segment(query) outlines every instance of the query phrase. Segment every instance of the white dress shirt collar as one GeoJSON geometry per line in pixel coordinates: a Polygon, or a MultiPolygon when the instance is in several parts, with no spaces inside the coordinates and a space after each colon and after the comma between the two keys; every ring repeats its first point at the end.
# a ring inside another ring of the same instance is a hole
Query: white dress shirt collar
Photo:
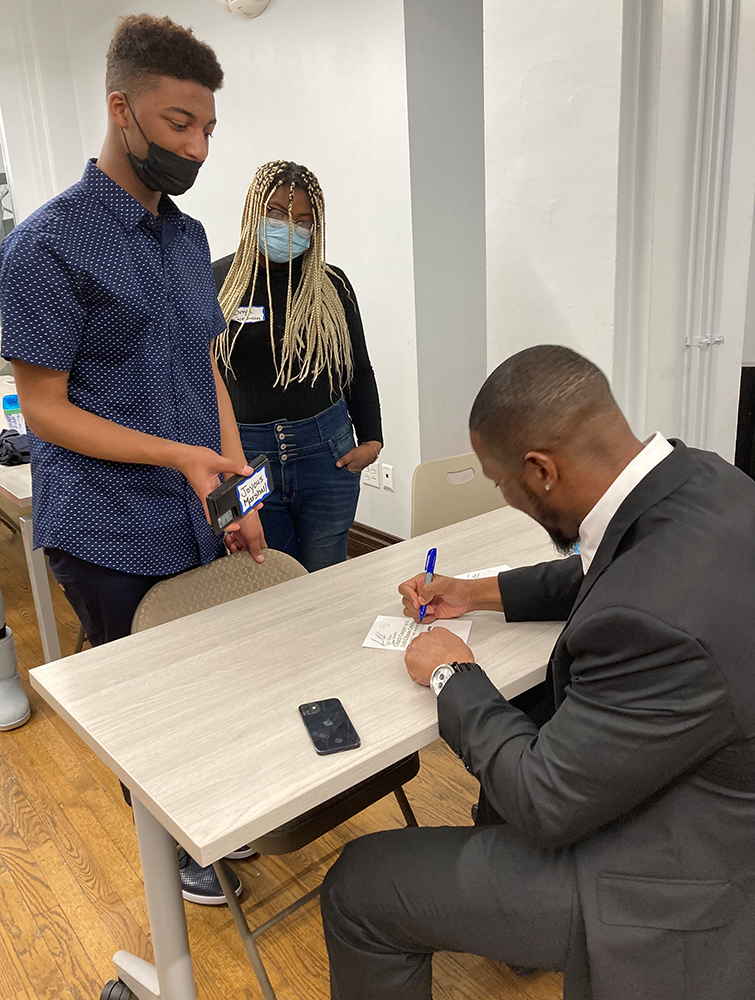
{"type": "Polygon", "coordinates": [[[579,527],[580,553],[584,573],[586,574],[598,549],[610,522],[623,502],[641,481],[662,461],[673,451],[673,447],[660,432],[656,432],[644,442],[644,448],[623,470],[583,520],[579,527]]]}

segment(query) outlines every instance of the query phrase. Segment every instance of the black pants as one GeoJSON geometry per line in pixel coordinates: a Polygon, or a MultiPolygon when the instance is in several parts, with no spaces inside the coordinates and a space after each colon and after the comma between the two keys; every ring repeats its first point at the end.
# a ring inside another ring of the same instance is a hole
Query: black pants
{"type": "Polygon", "coordinates": [[[140,601],[154,584],[175,574],[159,576],[132,574],[103,567],[80,559],[60,549],[48,548],[46,552],[53,575],[61,586],[81,623],[92,646],[97,646],[123,637],[130,634],[133,616],[140,601]]]}
{"type": "MultiPolygon", "coordinates": [[[[564,970],[576,900],[572,857],[568,851],[545,851],[529,844],[496,814],[481,791],[474,828],[433,828],[400,830],[372,835],[348,844],[326,878],[320,896],[331,969],[331,1000],[431,1000],[432,954],[436,951],[466,952],[515,965],[553,971],[564,970]]],[[[553,713],[546,683],[541,683],[511,701],[541,726],[553,713]]]]}
{"type": "MultiPolygon", "coordinates": [[[[133,616],[140,601],[154,584],[175,574],[160,576],[133,574],[114,570],[84,561],[60,549],[46,548],[46,552],[53,575],[61,586],[81,623],[92,646],[97,646],[130,635],[133,616]]],[[[127,803],[131,805],[130,791],[121,783],[122,792],[127,803]]]]}
{"type": "Polygon", "coordinates": [[[332,1000],[431,1000],[432,956],[437,950],[472,953],[509,964],[561,972],[565,967],[576,897],[572,856],[568,850],[544,851],[528,843],[508,825],[465,828],[411,828],[374,834],[349,843],[322,883],[321,904],[330,964],[332,1000]]]}

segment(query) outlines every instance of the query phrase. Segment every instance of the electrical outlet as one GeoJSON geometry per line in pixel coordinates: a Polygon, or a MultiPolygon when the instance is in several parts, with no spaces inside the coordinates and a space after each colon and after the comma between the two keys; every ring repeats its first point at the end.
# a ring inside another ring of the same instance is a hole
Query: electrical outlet
{"type": "Polygon", "coordinates": [[[362,470],[362,476],[361,480],[363,485],[369,486],[380,489],[378,463],[373,463],[362,470]]]}
{"type": "Polygon", "coordinates": [[[382,477],[381,475],[383,489],[393,492],[394,491],[393,482],[393,466],[388,464],[382,464],[381,469],[382,477]]]}

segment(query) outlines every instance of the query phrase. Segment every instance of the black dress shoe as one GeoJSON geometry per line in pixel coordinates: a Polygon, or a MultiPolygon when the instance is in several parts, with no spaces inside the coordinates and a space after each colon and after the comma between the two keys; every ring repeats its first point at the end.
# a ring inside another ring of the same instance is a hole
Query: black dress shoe
{"type": "MultiPolygon", "coordinates": [[[[183,898],[187,901],[204,905],[223,905],[227,902],[219,881],[212,866],[202,867],[189,856],[183,849],[179,848],[178,853],[180,874],[183,898]]],[[[241,883],[237,875],[230,868],[226,868],[226,872],[236,896],[240,896],[242,891],[241,883]]]]}

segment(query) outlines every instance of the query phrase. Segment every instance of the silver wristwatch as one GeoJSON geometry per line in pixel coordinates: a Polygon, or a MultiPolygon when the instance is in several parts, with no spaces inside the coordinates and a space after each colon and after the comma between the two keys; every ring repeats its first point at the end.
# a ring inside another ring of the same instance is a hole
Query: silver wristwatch
{"type": "Polygon", "coordinates": [[[455,672],[454,667],[450,664],[441,664],[433,670],[430,680],[430,686],[433,692],[437,697],[445,684],[455,672]]]}
{"type": "Polygon", "coordinates": [[[475,672],[482,673],[482,668],[477,664],[473,662],[466,662],[460,663],[455,661],[449,664],[442,664],[435,668],[431,675],[430,682],[430,686],[437,697],[444,686],[454,673],[463,672],[475,672]]]}

